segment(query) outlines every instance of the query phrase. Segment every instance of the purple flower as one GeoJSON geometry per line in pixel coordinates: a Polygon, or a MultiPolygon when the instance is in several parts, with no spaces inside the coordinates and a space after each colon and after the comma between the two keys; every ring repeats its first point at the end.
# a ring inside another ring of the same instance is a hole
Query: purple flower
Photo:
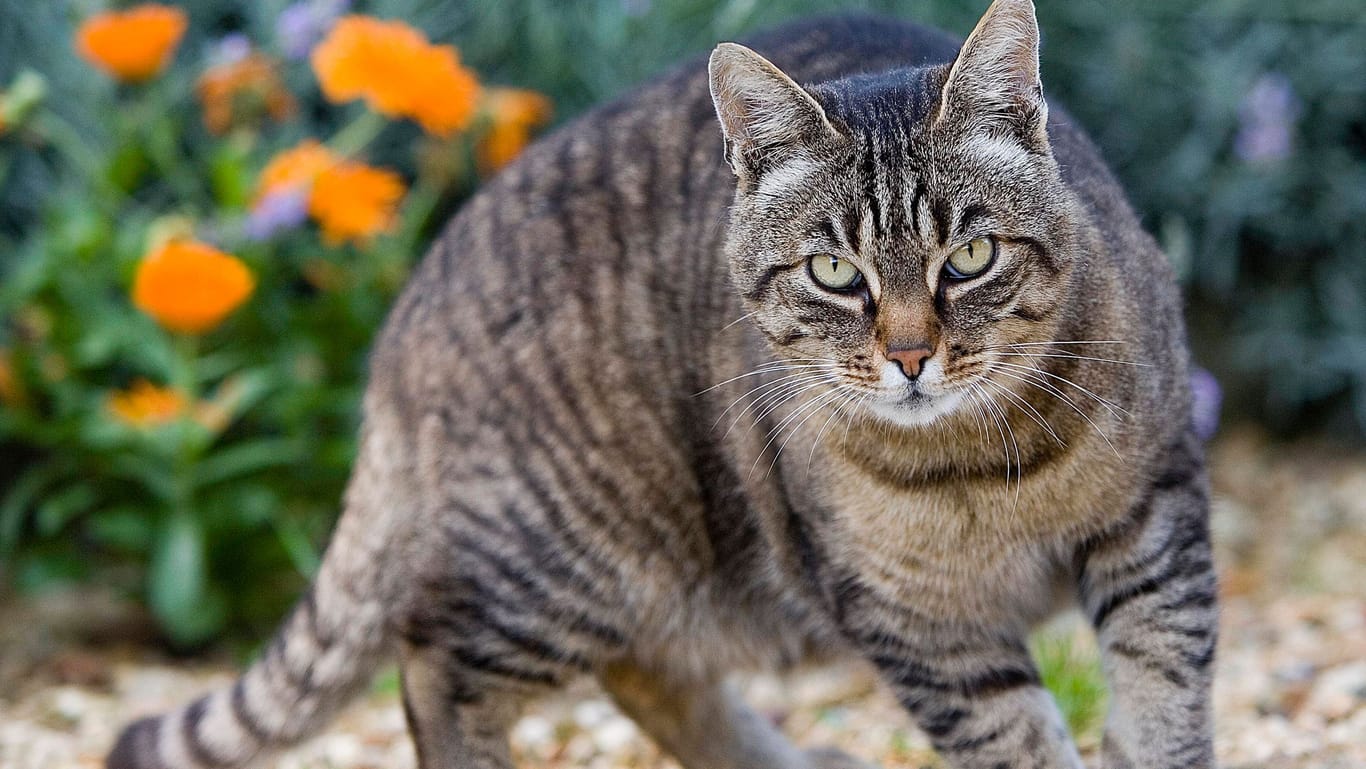
{"type": "Polygon", "coordinates": [[[1223,398],[1221,387],[1215,377],[1208,371],[1199,367],[1193,367],[1190,374],[1190,382],[1192,393],[1192,423],[1197,436],[1203,441],[1207,441],[1215,434],[1219,425],[1220,411],[1223,398]]]}
{"type": "Polygon", "coordinates": [[[285,8],[277,19],[276,32],[281,47],[288,58],[298,61],[307,58],[313,48],[325,35],[341,15],[349,9],[350,0],[301,0],[285,8]]]}
{"type": "Polygon", "coordinates": [[[225,36],[216,42],[209,56],[211,66],[221,66],[234,64],[241,61],[251,54],[252,46],[248,37],[240,33],[232,33],[225,36]]]}
{"type": "Polygon", "coordinates": [[[308,190],[296,187],[271,193],[262,198],[252,209],[245,223],[245,234],[248,239],[259,241],[268,240],[280,232],[290,230],[301,226],[307,218],[308,190]]]}
{"type": "Polygon", "coordinates": [[[1260,76],[1244,98],[1239,111],[1239,125],[1234,147],[1236,154],[1247,163],[1264,163],[1284,159],[1292,152],[1292,133],[1301,111],[1300,104],[1290,81],[1283,74],[1271,72],[1260,76]]]}

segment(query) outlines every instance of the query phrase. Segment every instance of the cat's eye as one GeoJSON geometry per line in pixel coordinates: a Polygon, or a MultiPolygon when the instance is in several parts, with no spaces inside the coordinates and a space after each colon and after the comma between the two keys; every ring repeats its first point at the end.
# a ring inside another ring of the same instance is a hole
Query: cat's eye
{"type": "Polygon", "coordinates": [[[827,254],[819,254],[811,257],[809,261],[809,270],[813,279],[820,285],[828,289],[838,291],[847,291],[858,287],[861,283],[863,277],[860,271],[850,262],[835,256],[827,254]]]}
{"type": "Polygon", "coordinates": [[[949,257],[945,264],[945,272],[948,277],[961,280],[974,277],[984,272],[993,263],[996,252],[996,244],[993,238],[985,237],[976,239],[959,247],[949,257]]]}

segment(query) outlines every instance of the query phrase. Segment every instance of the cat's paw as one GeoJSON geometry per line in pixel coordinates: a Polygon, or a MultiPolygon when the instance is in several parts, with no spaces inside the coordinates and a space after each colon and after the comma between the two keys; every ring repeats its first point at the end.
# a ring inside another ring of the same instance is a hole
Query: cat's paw
{"type": "Polygon", "coordinates": [[[809,750],[806,754],[810,769],[880,769],[876,765],[868,763],[852,756],[839,749],[827,747],[809,750]]]}

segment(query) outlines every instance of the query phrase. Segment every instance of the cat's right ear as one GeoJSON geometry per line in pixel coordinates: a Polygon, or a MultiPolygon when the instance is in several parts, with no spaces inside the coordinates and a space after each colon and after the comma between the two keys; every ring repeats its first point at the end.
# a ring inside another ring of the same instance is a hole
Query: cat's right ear
{"type": "Polygon", "coordinates": [[[755,181],[765,168],[776,166],[823,142],[842,140],[842,136],[829,121],[824,110],[814,97],[766,59],[745,46],[733,43],[720,43],[711,55],[708,67],[712,99],[724,134],[726,160],[738,177],[755,181]]]}

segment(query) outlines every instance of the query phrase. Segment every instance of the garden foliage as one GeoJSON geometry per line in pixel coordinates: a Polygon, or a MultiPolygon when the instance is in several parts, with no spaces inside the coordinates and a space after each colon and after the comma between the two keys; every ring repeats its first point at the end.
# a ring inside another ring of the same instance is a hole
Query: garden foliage
{"type": "MultiPolygon", "coordinates": [[[[191,0],[117,16],[102,15],[136,3],[0,1],[0,581],[29,591],[72,581],[96,581],[145,599],[171,642],[194,646],[233,628],[270,626],[316,564],[352,458],[366,348],[407,272],[447,216],[478,182],[515,156],[552,112],[563,119],[727,38],[804,13],[859,8],[919,19],[965,33],[987,2],[791,0],[296,0],[191,0]]],[[[1189,287],[1197,354],[1223,381],[1233,407],[1285,430],[1320,426],[1360,436],[1366,417],[1366,46],[1360,0],[1039,0],[1046,90],[1095,136],[1189,287]]]]}

